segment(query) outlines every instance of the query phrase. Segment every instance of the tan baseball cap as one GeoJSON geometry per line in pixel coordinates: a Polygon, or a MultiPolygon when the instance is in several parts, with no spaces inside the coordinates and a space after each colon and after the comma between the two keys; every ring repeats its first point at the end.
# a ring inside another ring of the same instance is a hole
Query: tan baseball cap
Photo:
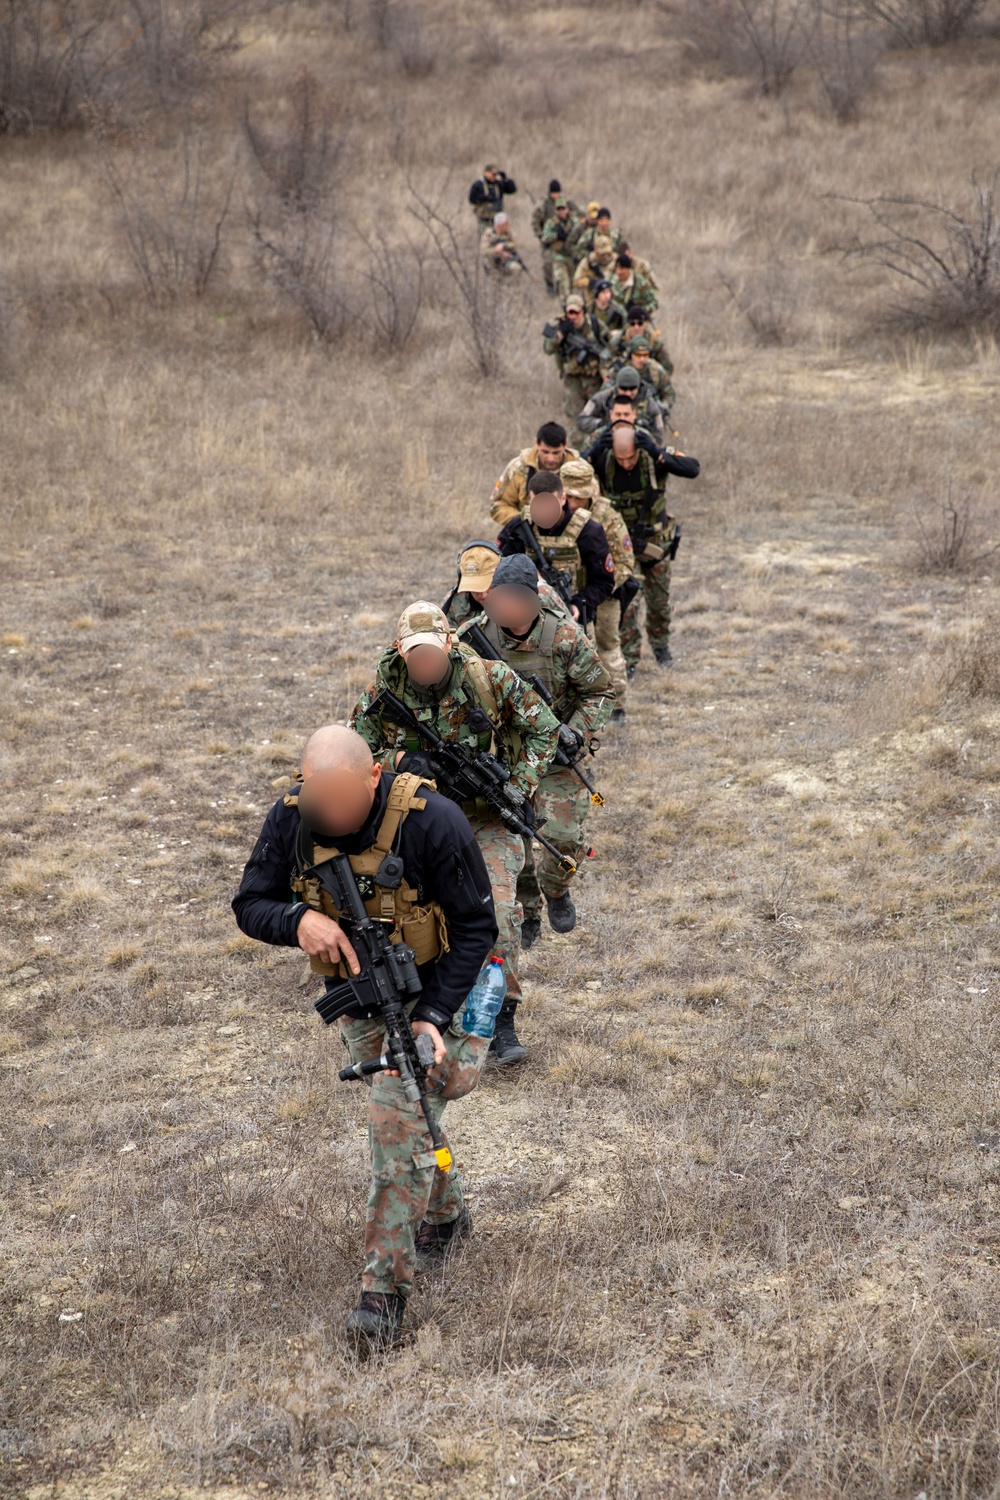
{"type": "Polygon", "coordinates": [[[416,601],[405,609],[400,617],[397,628],[397,645],[400,653],[405,654],[415,647],[421,645],[433,645],[444,651],[448,650],[451,628],[447,619],[438,605],[428,601],[416,601]]]}
{"type": "Polygon", "coordinates": [[[595,200],[587,203],[587,212],[590,217],[596,217],[601,206],[599,201],[595,200]]]}
{"type": "Polygon", "coordinates": [[[579,498],[595,498],[595,472],[591,464],[583,459],[572,459],[563,464],[559,471],[565,494],[579,498]]]}
{"type": "Polygon", "coordinates": [[[494,572],[499,560],[498,554],[490,548],[482,545],[471,545],[460,554],[460,566],[461,570],[458,588],[459,592],[485,592],[490,588],[494,572]]]}
{"type": "Polygon", "coordinates": [[[576,293],[572,293],[565,298],[564,308],[568,311],[572,308],[582,310],[586,307],[582,296],[576,293]]]}

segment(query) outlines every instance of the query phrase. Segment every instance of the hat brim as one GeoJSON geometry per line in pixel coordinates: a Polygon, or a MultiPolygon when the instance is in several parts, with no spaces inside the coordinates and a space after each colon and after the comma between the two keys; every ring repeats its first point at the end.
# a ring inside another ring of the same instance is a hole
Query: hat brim
{"type": "Polygon", "coordinates": [[[490,588],[492,581],[492,573],[484,574],[479,573],[467,575],[463,574],[459,581],[458,592],[485,592],[490,588]]]}
{"type": "Polygon", "coordinates": [[[426,645],[434,646],[443,652],[448,651],[447,640],[437,633],[429,632],[422,632],[404,637],[400,640],[398,647],[399,652],[404,655],[417,646],[426,645]]]}

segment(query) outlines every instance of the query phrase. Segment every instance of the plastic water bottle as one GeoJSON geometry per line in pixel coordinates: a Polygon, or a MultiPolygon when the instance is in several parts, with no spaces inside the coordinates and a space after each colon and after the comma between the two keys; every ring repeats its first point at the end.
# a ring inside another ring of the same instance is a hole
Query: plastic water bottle
{"type": "Polygon", "coordinates": [[[492,1038],[497,1017],[506,995],[507,987],[501,958],[493,955],[484,966],[468,996],[462,1019],[463,1028],[466,1033],[485,1038],[492,1038]]]}

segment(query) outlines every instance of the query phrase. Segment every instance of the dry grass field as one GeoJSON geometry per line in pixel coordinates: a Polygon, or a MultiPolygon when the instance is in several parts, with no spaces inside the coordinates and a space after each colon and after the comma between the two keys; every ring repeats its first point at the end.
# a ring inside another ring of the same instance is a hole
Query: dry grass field
{"type": "Polygon", "coordinates": [[[910,193],[967,207],[970,175],[996,172],[1000,39],[985,11],[977,33],[944,48],[887,51],[855,122],[837,123],[805,65],[777,101],[684,48],[679,5],[443,1],[410,8],[347,1],[262,11],[196,88],[144,112],[142,171],[176,175],[185,119],[198,120],[209,197],[237,174],[216,271],[205,295],[143,296],[91,128],[0,136],[2,816],[0,820],[0,1493],[23,1500],[175,1500],[195,1494],[649,1500],[686,1496],[968,1497],[1000,1494],[1000,972],[998,506],[1000,357],[995,339],[903,327],[888,316],[899,286],[838,254],[866,217],[841,198],[910,193]],[[660,275],[683,443],[704,473],[674,496],[685,530],[676,573],[676,670],[640,667],[626,730],[606,736],[578,931],[544,938],[525,961],[527,1064],[455,1105],[451,1133],[471,1188],[477,1233],[459,1262],[414,1295],[411,1341],[395,1356],[359,1364],[342,1346],[341,1319],[356,1297],[366,1173],[363,1093],[337,1083],[338,1049],[313,1012],[301,956],[244,941],[227,906],[273,790],[314,726],[345,717],[405,602],[448,592],[458,543],[482,532],[494,476],[562,401],[537,333],[550,308],[539,281],[512,291],[499,328],[500,373],[477,372],[449,279],[431,256],[417,329],[405,349],[387,351],[369,314],[325,344],[255,270],[246,214],[259,190],[241,113],[279,131],[305,64],[341,133],[342,271],[357,301],[361,260],[351,224],[420,242],[406,179],[466,223],[466,186],[492,156],[519,180],[514,226],[534,266],[528,211],[554,171],[576,196],[606,199],[660,275]],[[946,504],[969,524],[955,567],[941,553],[946,504]],[[777,342],[761,342],[745,312],[763,308],[777,342]]]}

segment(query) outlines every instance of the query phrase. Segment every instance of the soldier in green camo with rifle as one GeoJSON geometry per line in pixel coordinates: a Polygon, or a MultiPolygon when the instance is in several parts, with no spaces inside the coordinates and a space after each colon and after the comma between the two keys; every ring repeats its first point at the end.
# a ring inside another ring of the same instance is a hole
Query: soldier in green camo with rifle
{"type": "Polygon", "coordinates": [[[582,294],[571,293],[564,303],[564,316],[556,322],[547,323],[542,331],[544,352],[554,358],[564,387],[566,411],[573,421],[589,400],[603,386],[608,357],[602,327],[586,309],[582,294]]]}

